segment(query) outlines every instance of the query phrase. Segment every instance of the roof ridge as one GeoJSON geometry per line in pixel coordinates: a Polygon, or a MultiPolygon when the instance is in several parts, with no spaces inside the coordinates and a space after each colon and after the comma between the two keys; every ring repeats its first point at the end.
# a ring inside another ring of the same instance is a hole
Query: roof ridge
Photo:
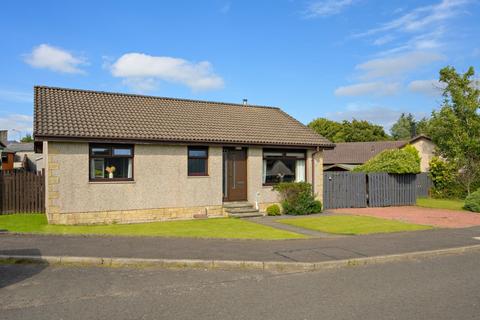
{"type": "Polygon", "coordinates": [[[148,95],[144,95],[131,93],[127,93],[107,91],[103,91],[86,89],[68,88],[51,86],[39,85],[34,85],[34,92],[37,89],[48,89],[68,91],[81,92],[99,94],[103,94],[119,96],[126,96],[146,98],[150,98],[162,100],[180,101],[202,103],[211,104],[215,104],[233,106],[239,107],[262,108],[269,108],[271,109],[282,110],[278,107],[273,106],[255,105],[250,104],[246,106],[243,104],[239,103],[223,102],[219,101],[203,100],[193,99],[179,98],[159,96],[148,95]]]}

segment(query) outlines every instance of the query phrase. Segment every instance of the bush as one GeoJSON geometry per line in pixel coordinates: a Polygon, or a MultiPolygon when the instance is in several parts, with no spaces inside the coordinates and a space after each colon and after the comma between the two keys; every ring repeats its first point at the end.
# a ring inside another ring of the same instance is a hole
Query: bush
{"type": "Polygon", "coordinates": [[[432,193],[433,198],[441,198],[462,199],[466,196],[466,192],[463,188],[458,181],[458,171],[453,163],[443,160],[437,157],[433,157],[429,164],[430,178],[431,176],[433,184],[432,193]]]}
{"type": "Polygon", "coordinates": [[[478,189],[478,190],[470,194],[465,200],[464,210],[465,209],[474,212],[480,212],[480,189],[478,189]]]}
{"type": "Polygon", "coordinates": [[[415,174],[420,173],[420,157],[417,150],[412,145],[408,145],[401,149],[391,149],[385,150],[369,160],[364,164],[355,168],[354,172],[381,172],[397,174],[415,174]]]}
{"type": "Polygon", "coordinates": [[[267,207],[266,210],[268,216],[277,216],[281,214],[281,210],[279,206],[276,204],[274,204],[267,207]]]}
{"type": "Polygon", "coordinates": [[[276,185],[273,189],[279,192],[282,199],[282,204],[283,210],[285,214],[294,215],[303,215],[315,213],[318,213],[322,211],[322,205],[320,201],[316,200],[312,192],[312,188],[311,184],[304,182],[284,182],[276,185]]]}

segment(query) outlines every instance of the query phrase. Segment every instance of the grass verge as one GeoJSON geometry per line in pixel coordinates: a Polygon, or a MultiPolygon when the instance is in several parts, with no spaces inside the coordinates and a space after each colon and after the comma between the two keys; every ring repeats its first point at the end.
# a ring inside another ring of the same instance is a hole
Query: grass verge
{"type": "Polygon", "coordinates": [[[75,235],[86,234],[97,235],[130,236],[171,237],[212,238],[253,239],[269,240],[290,239],[306,238],[306,236],[291,232],[285,231],[243,220],[231,218],[225,218],[198,220],[172,221],[131,224],[91,225],[72,226],[60,225],[48,225],[45,215],[41,214],[13,214],[13,215],[0,215],[0,230],[6,230],[12,232],[19,232],[49,234],[75,235]]]}
{"type": "Polygon", "coordinates": [[[464,201],[460,200],[443,199],[425,198],[418,198],[417,201],[417,206],[431,208],[445,209],[452,210],[458,210],[465,211],[463,208],[464,205],[464,201]]]}
{"type": "Polygon", "coordinates": [[[401,222],[397,221],[364,216],[349,216],[333,216],[311,217],[292,219],[283,219],[277,220],[278,222],[303,228],[323,232],[337,234],[354,235],[378,233],[384,233],[412,231],[432,229],[431,226],[420,225],[401,222]]]}

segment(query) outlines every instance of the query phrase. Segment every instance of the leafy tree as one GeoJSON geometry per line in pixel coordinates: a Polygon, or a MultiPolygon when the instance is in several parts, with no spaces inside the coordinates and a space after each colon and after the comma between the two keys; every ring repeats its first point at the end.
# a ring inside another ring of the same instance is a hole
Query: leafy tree
{"type": "Polygon", "coordinates": [[[390,137],[386,134],[382,126],[373,124],[367,121],[363,120],[357,120],[355,119],[351,122],[347,121],[343,121],[342,124],[343,127],[341,131],[336,134],[334,138],[334,142],[361,142],[376,141],[389,140],[390,137]]]}
{"type": "Polygon", "coordinates": [[[420,120],[416,122],[416,135],[420,135],[423,134],[429,136],[431,135],[429,134],[430,126],[429,119],[428,119],[424,117],[420,120]]]}
{"type": "Polygon", "coordinates": [[[446,84],[443,94],[443,105],[439,111],[432,112],[432,116],[430,122],[431,130],[430,135],[433,141],[437,146],[439,154],[441,157],[454,164],[459,173],[458,176],[468,195],[480,178],[480,116],[479,112],[480,104],[480,91],[475,85],[474,74],[474,68],[470,67],[466,73],[460,74],[452,67],[445,67],[440,72],[440,81],[446,84]]]}
{"type": "Polygon", "coordinates": [[[413,174],[420,173],[420,157],[417,150],[412,146],[408,145],[404,148],[400,149],[391,149],[385,150],[369,160],[364,164],[355,168],[354,172],[380,172],[402,174],[413,174]]]}
{"type": "Polygon", "coordinates": [[[329,120],[325,118],[316,118],[307,125],[319,134],[333,142],[335,142],[334,139],[335,135],[342,130],[342,124],[335,121],[329,120]]]}
{"type": "Polygon", "coordinates": [[[31,135],[29,134],[28,133],[25,137],[21,138],[20,142],[25,143],[33,142],[33,139],[31,135]]]}
{"type": "Polygon", "coordinates": [[[392,127],[391,132],[392,137],[396,140],[407,140],[411,138],[416,135],[416,126],[417,124],[414,117],[411,113],[406,114],[402,113],[400,117],[397,121],[392,127]]]}

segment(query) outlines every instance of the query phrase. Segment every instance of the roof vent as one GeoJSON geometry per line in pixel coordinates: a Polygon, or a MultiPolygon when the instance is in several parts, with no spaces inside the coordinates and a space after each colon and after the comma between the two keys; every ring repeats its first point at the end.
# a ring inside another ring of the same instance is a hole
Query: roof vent
{"type": "Polygon", "coordinates": [[[244,98],[243,101],[243,105],[246,106],[248,105],[248,99],[244,98]]]}

